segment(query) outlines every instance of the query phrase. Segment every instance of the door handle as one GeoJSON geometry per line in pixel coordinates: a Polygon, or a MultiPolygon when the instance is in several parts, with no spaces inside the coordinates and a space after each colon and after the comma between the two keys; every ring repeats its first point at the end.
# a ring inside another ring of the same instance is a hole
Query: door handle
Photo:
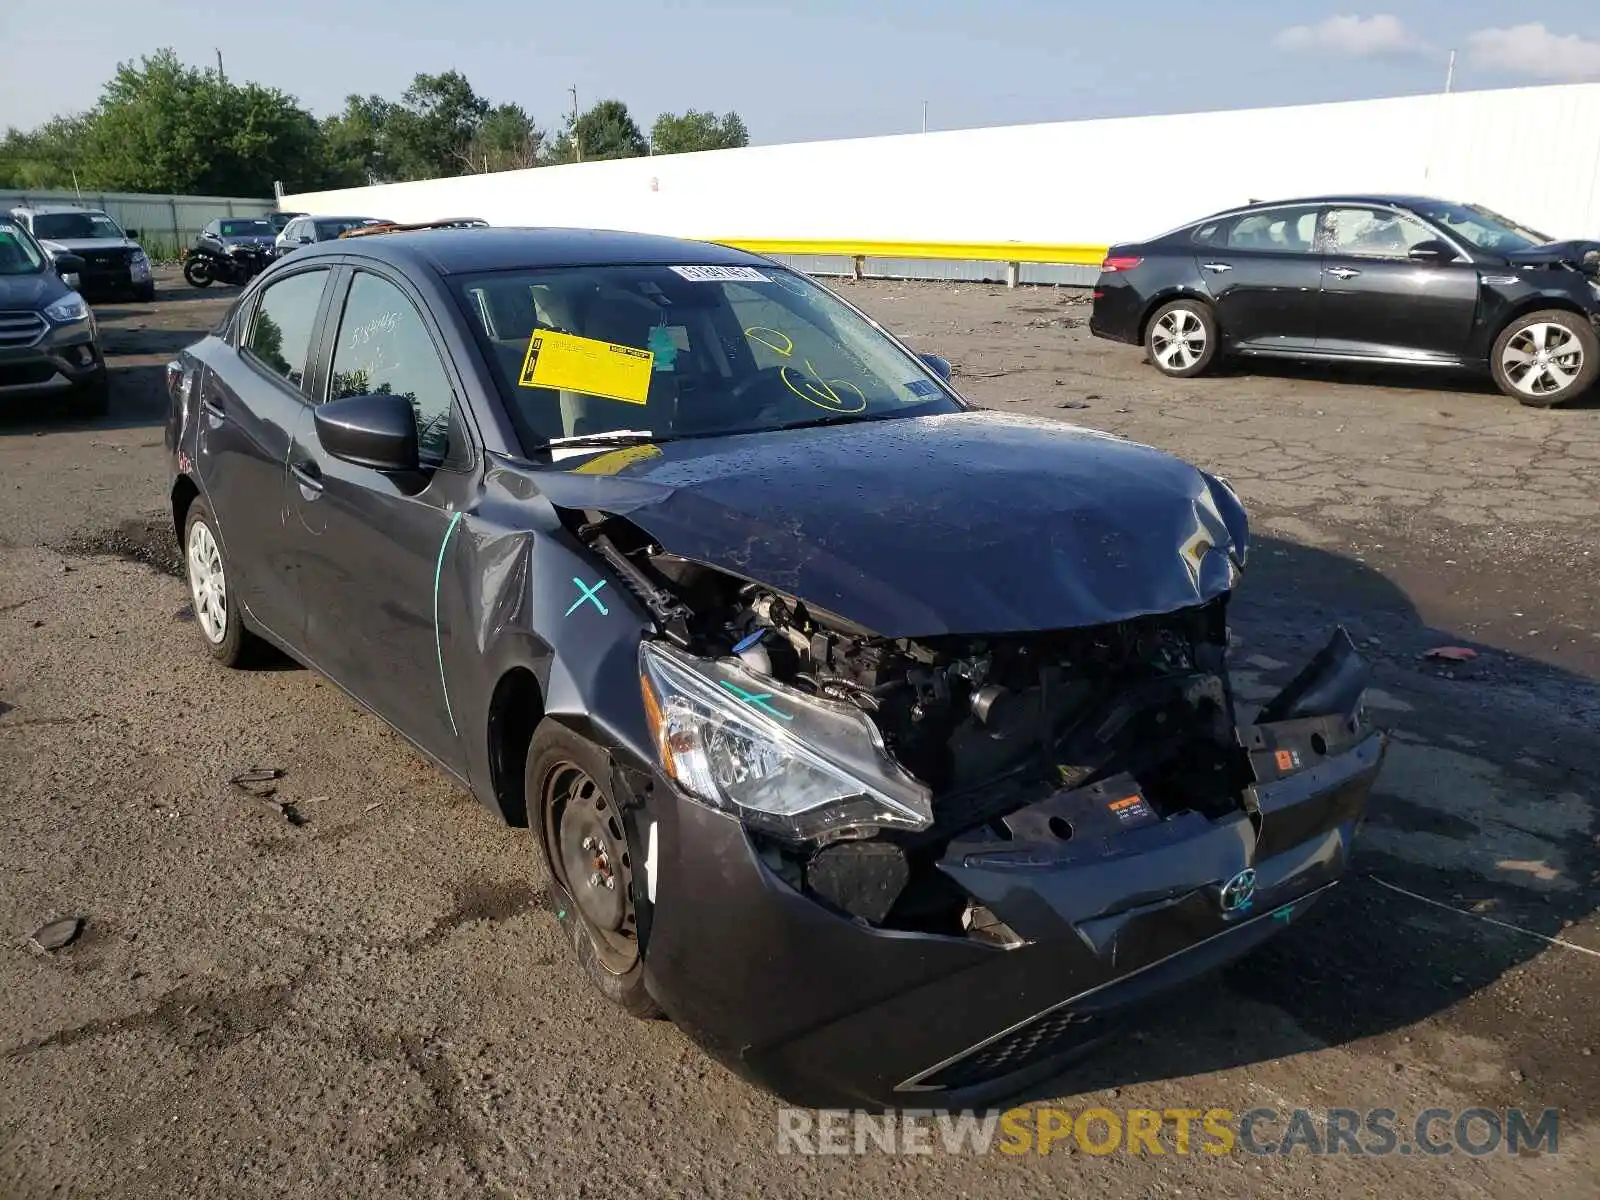
{"type": "Polygon", "coordinates": [[[304,492],[320,493],[324,488],[323,475],[320,467],[314,460],[306,459],[290,463],[290,469],[304,492]]]}
{"type": "Polygon", "coordinates": [[[227,416],[221,396],[208,389],[203,393],[201,403],[208,415],[222,420],[227,416]]]}
{"type": "Polygon", "coordinates": [[[1226,272],[1232,269],[1230,264],[1217,262],[1202,264],[1203,269],[1215,273],[1221,273],[1226,272]]]}
{"type": "Polygon", "coordinates": [[[1347,280],[1360,274],[1359,270],[1346,267],[1334,267],[1325,269],[1328,274],[1331,274],[1343,280],[1347,280]]]}

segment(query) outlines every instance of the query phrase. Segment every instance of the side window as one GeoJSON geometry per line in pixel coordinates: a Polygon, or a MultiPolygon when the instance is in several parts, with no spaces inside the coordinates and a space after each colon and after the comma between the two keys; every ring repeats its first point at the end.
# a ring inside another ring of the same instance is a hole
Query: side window
{"type": "Polygon", "coordinates": [[[1416,220],[1394,212],[1362,208],[1333,208],[1326,213],[1322,234],[1322,252],[1326,254],[1403,259],[1415,245],[1439,239],[1439,235],[1416,220]]]}
{"type": "Polygon", "coordinates": [[[258,362],[297,388],[302,386],[323,289],[329,274],[328,270],[320,269],[296,274],[272,283],[263,289],[242,347],[258,362]]]}
{"type": "Polygon", "coordinates": [[[1193,235],[1193,241],[1202,245],[1210,245],[1215,242],[1221,223],[1217,222],[1209,222],[1196,229],[1193,235]]]}
{"type": "Polygon", "coordinates": [[[1244,215],[1235,220],[1226,235],[1225,244],[1228,248],[1286,253],[1310,254],[1314,247],[1318,210],[1314,208],[1280,209],[1244,215]]]}
{"type": "Polygon", "coordinates": [[[409,298],[392,283],[376,275],[358,271],[353,278],[341,319],[329,386],[329,400],[364,394],[392,394],[407,397],[417,415],[419,455],[424,463],[440,464],[450,455],[453,392],[426,325],[409,298]]]}

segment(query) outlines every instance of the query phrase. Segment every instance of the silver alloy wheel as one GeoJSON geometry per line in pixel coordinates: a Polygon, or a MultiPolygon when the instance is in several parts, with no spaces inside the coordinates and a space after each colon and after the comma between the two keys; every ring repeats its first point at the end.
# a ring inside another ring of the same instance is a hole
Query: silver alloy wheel
{"type": "Polygon", "coordinates": [[[1186,370],[1193,366],[1205,352],[1207,336],[1203,322],[1192,310],[1180,308],[1166,313],[1157,322],[1152,335],[1152,352],[1161,366],[1169,370],[1186,370]]]}
{"type": "Polygon", "coordinates": [[[203,520],[197,520],[190,530],[187,551],[187,565],[195,616],[208,640],[214,644],[220,644],[227,634],[226,583],[220,552],[211,530],[203,520]]]}
{"type": "Polygon", "coordinates": [[[1530,396],[1545,398],[1565,390],[1577,379],[1584,365],[1584,349],[1579,339],[1571,330],[1552,322],[1541,322],[1518,331],[1508,342],[1502,354],[1501,365],[1509,382],[1517,391],[1530,396]]]}

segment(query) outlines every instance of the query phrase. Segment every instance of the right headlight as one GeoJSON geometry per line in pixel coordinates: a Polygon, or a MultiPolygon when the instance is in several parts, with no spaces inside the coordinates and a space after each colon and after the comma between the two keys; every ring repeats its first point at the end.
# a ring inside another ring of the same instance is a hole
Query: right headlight
{"type": "Polygon", "coordinates": [[[890,758],[872,721],[856,706],[819,699],[747,671],[739,661],[699,659],[660,643],[644,641],[639,652],[643,700],[661,768],[694,800],[735,815],[753,827],[794,840],[818,840],[846,827],[877,826],[924,829],[932,823],[931,793],[890,758]]]}

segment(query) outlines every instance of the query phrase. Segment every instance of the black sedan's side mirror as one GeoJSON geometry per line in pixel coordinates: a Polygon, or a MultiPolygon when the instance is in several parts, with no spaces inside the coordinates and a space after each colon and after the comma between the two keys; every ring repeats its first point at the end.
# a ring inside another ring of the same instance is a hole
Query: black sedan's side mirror
{"type": "Polygon", "coordinates": [[[945,382],[949,382],[952,374],[952,368],[950,362],[941,356],[930,354],[923,354],[919,356],[925,365],[929,368],[945,382]]]}
{"type": "Polygon", "coordinates": [[[1450,245],[1442,240],[1435,239],[1421,242],[1411,248],[1408,253],[1408,257],[1411,261],[1429,265],[1438,265],[1453,261],[1456,257],[1456,252],[1450,245]]]}
{"type": "Polygon", "coordinates": [[[124,229],[124,234],[128,240],[138,241],[140,236],[140,231],[137,229],[124,229]]]}
{"type": "Polygon", "coordinates": [[[345,462],[387,473],[414,472],[420,468],[415,410],[407,397],[388,394],[370,394],[346,397],[328,402],[316,408],[314,420],[318,439],[329,454],[345,462]]]}

